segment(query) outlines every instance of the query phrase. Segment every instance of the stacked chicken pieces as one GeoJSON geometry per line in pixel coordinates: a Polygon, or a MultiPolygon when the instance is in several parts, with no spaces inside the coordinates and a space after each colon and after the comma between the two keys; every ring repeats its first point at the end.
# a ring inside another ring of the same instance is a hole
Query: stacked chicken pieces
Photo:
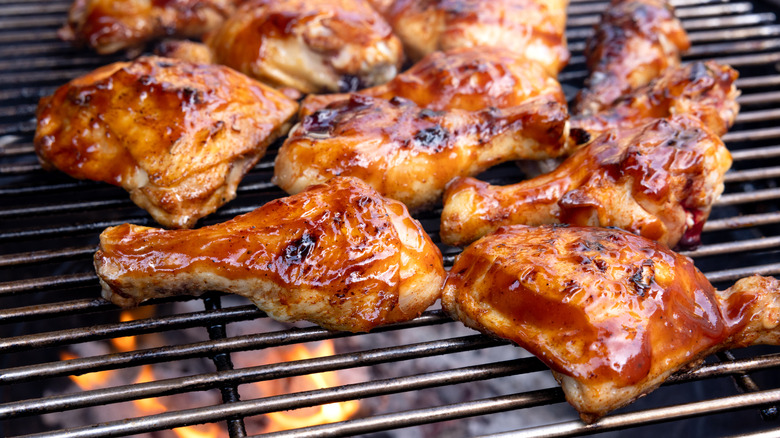
{"type": "Polygon", "coordinates": [[[668,248],[697,246],[704,221],[720,192],[732,158],[720,138],[734,122],[737,111],[734,69],[708,61],[681,65],[680,55],[690,44],[672,8],[664,0],[613,0],[586,46],[589,77],[569,112],[557,75],[570,57],[565,42],[566,1],[488,0],[181,1],[143,7],[136,1],[78,0],[63,35],[103,53],[134,48],[155,37],[203,35],[203,42],[168,40],[158,50],[165,55],[110,65],[71,82],[41,101],[35,144],[42,163],[76,177],[105,181],[129,189],[132,199],[168,228],[188,228],[235,196],[236,186],[275,139],[287,136],[276,158],[273,182],[291,194],[224,223],[193,230],[166,230],[127,224],[105,230],[94,262],[107,300],[128,307],[152,298],[217,290],[246,296],[274,318],[285,321],[305,319],[335,330],[363,331],[416,317],[441,296],[444,309],[472,328],[516,342],[549,364],[571,403],[588,423],[654,389],[673,373],[720,349],[780,341],[780,284],[772,278],[750,277],[718,293],[689,260],[668,248]],[[560,159],[555,171],[501,188],[472,178],[492,166],[506,161],[560,159]],[[447,277],[439,250],[409,212],[435,207],[443,196],[442,241],[466,247],[447,277]],[[401,74],[405,54],[412,66],[401,74]]]}

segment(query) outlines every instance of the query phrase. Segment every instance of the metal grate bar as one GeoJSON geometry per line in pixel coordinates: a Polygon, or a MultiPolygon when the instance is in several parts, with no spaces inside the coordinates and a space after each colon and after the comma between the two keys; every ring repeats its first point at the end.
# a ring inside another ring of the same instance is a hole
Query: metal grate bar
{"type": "Polygon", "coordinates": [[[58,317],[97,311],[104,310],[114,310],[115,306],[101,298],[94,298],[69,301],[63,301],[52,304],[44,304],[27,307],[19,307],[3,310],[0,314],[0,323],[11,323],[19,321],[30,321],[50,317],[58,316],[58,317]]]}
{"type": "Polygon", "coordinates": [[[73,287],[94,285],[97,280],[97,275],[93,272],[86,272],[88,273],[69,274],[47,277],[42,277],[24,280],[11,281],[0,284],[0,296],[9,296],[27,292],[30,292],[59,287],[73,287]]]}
{"type": "Polygon", "coordinates": [[[707,273],[705,275],[710,282],[714,283],[730,281],[730,283],[739,279],[753,275],[777,275],[780,271],[780,263],[771,263],[773,264],[760,265],[756,265],[740,268],[730,269],[707,273]]]}
{"type": "Polygon", "coordinates": [[[725,174],[724,181],[726,183],[743,182],[771,178],[775,178],[780,176],[780,166],[776,167],[772,167],[746,170],[732,171],[725,174]]]}
{"type": "Polygon", "coordinates": [[[716,206],[721,206],[742,204],[749,203],[761,202],[780,198],[780,188],[773,188],[771,189],[764,189],[751,192],[743,192],[723,194],[714,204],[716,206]]]}
{"type": "MultiPolygon", "coordinates": [[[[376,432],[401,427],[407,427],[426,423],[425,416],[419,415],[417,410],[365,419],[353,420],[321,426],[317,426],[272,434],[264,434],[263,437],[281,438],[286,437],[304,438],[337,437],[350,436],[355,434],[376,432]]],[[[525,408],[542,404],[550,404],[556,402],[562,398],[562,392],[555,394],[553,390],[543,390],[522,394],[512,395],[477,401],[478,405],[474,407],[473,402],[465,404],[455,404],[423,411],[429,416],[434,417],[439,421],[463,418],[463,413],[468,414],[468,410],[457,409],[466,405],[473,409],[479,406],[488,412],[480,412],[475,416],[502,410],[496,403],[511,403],[513,407],[505,410],[525,408]],[[536,403],[528,404],[527,400],[517,400],[516,397],[529,397],[536,399],[536,403]],[[518,402],[521,406],[513,406],[518,402]]],[[[705,366],[693,372],[699,378],[712,377],[723,372],[723,370],[716,370],[720,365],[705,366]]],[[[566,434],[561,436],[569,436],[582,435],[587,427],[580,422],[571,422],[571,424],[580,426],[571,434],[566,434]]],[[[671,378],[678,381],[685,380],[685,375],[678,374],[671,378]]],[[[491,436],[516,436],[519,431],[491,436]]],[[[732,370],[731,373],[739,373],[739,370],[732,370]]],[[[547,430],[549,426],[543,428],[547,430]]]]}
{"type": "Polygon", "coordinates": [[[698,248],[692,251],[685,251],[680,253],[693,258],[696,258],[742,252],[768,249],[780,246],[780,236],[775,236],[756,239],[743,240],[719,244],[705,245],[698,248]]]}
{"type": "MultiPolygon", "coordinates": [[[[246,432],[245,425],[242,418],[227,419],[228,431],[231,438],[242,438],[246,436],[246,432]]],[[[229,353],[220,353],[212,355],[212,359],[218,371],[224,372],[235,370],[229,353]]],[[[237,384],[219,385],[223,403],[232,403],[240,401],[237,384]]],[[[224,323],[207,327],[210,340],[221,340],[227,338],[226,329],[224,323]]],[[[203,299],[206,310],[216,310],[221,309],[221,301],[219,296],[209,296],[203,299]]]]}
{"type": "Polygon", "coordinates": [[[87,330],[80,328],[61,330],[0,339],[0,350],[9,353],[31,349],[74,344],[83,342],[156,332],[161,332],[185,328],[211,325],[224,322],[245,320],[257,317],[257,312],[248,312],[244,309],[229,308],[217,311],[209,311],[189,313],[110,324],[92,326],[87,330]]]}
{"type": "Polygon", "coordinates": [[[590,434],[623,429],[640,424],[652,424],[689,418],[693,416],[707,414],[715,414],[733,410],[757,407],[769,403],[780,401],[780,390],[769,390],[750,394],[739,395],[704,401],[647,410],[645,411],[614,415],[606,417],[591,425],[586,425],[578,421],[573,421],[523,430],[491,435],[492,438],[500,438],[565,437],[590,434]]]}
{"type": "MultiPolygon", "coordinates": [[[[222,385],[236,385],[330,371],[346,369],[445,354],[452,354],[464,351],[498,346],[505,343],[477,335],[467,337],[371,350],[361,352],[335,355],[326,357],[244,368],[239,370],[228,369],[214,373],[175,378],[55,396],[15,403],[0,404],[0,415],[3,419],[42,414],[133,400],[216,388],[222,385]]],[[[528,358],[521,362],[511,361],[513,367],[512,374],[540,371],[547,369],[537,358],[528,358]]]]}
{"type": "MultiPolygon", "coordinates": [[[[0,372],[0,384],[18,383],[32,380],[126,367],[239,351],[248,351],[271,347],[333,339],[340,337],[356,336],[356,334],[344,332],[333,332],[317,327],[310,327],[226,338],[204,342],[169,346],[108,355],[81,358],[53,363],[39,364],[5,369],[0,372]]],[[[423,315],[413,320],[375,329],[376,333],[441,324],[452,320],[441,311],[426,311],[423,315]]],[[[256,319],[265,315],[254,306],[244,306],[230,309],[235,315],[231,321],[256,319]]]]}
{"type": "MultiPolygon", "coordinates": [[[[530,363],[532,369],[534,360],[516,360],[461,368],[393,379],[385,379],[367,383],[352,384],[320,391],[311,391],[287,395],[237,402],[231,404],[198,408],[149,416],[132,420],[105,423],[91,427],[72,429],[35,435],[42,438],[67,437],[77,437],[81,438],[96,437],[123,436],[143,432],[160,430],[194,424],[217,421],[242,416],[253,416],[281,410],[288,410],[352,399],[372,397],[402,392],[420,390],[432,387],[472,382],[505,376],[517,373],[517,364],[530,363]]],[[[561,391],[557,388],[549,391],[548,396],[553,395],[555,401],[560,401],[561,391]]]]}
{"type": "Polygon", "coordinates": [[[751,214],[723,219],[712,219],[707,221],[704,226],[704,231],[709,232],[724,231],[722,230],[745,228],[780,223],[780,212],[770,212],[772,213],[751,214]]]}
{"type": "MultiPolygon", "coordinates": [[[[47,250],[4,255],[0,255],[0,267],[12,266],[22,264],[48,262],[65,260],[93,254],[98,248],[94,246],[84,246],[80,247],[75,247],[52,250],[47,250]]],[[[0,314],[3,312],[0,309],[0,314]]]]}

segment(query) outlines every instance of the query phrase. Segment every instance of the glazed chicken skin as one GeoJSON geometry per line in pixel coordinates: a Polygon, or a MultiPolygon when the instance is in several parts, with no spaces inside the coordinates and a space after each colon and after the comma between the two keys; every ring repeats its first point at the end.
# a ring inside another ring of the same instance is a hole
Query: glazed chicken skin
{"type": "Polygon", "coordinates": [[[580,227],[547,226],[533,227],[518,225],[502,228],[469,246],[457,258],[448,276],[442,295],[442,306],[455,318],[481,332],[512,341],[535,355],[550,367],[563,389],[567,399],[577,410],[584,421],[589,423],[655,389],[676,371],[696,365],[705,357],[717,351],[754,345],[780,343],[780,281],[756,276],[743,279],[725,291],[716,291],[689,258],[675,253],[660,244],[620,230],[580,227]]]}
{"type": "Polygon", "coordinates": [[[537,159],[560,155],[566,152],[567,120],[565,108],[554,102],[533,102],[506,110],[491,109],[475,112],[456,110],[444,112],[421,108],[410,101],[398,98],[387,100],[354,94],[347,100],[339,101],[306,117],[293,129],[277,155],[273,182],[289,193],[297,193],[310,185],[323,182],[334,176],[343,175],[359,177],[384,195],[404,202],[412,211],[430,206],[439,199],[447,183],[455,176],[474,175],[498,163],[524,158],[537,159]]]}
{"type": "Polygon", "coordinates": [[[727,65],[722,65],[712,61],[706,62],[696,62],[666,69],[661,76],[647,85],[639,88],[620,98],[602,111],[588,115],[574,115],[571,119],[571,127],[589,133],[585,138],[594,138],[605,132],[626,132],[643,126],[658,118],[665,118],[677,114],[685,114],[700,120],[716,135],[723,136],[734,123],[739,110],[737,99],[739,92],[734,85],[739,73],[727,65]]]}
{"type": "Polygon", "coordinates": [[[100,236],[100,247],[94,260],[105,298],[121,306],[133,306],[148,299],[183,294],[198,295],[211,289],[245,296],[273,318],[283,321],[308,320],[330,329],[363,332],[379,325],[413,319],[438,299],[445,275],[440,253],[418,222],[411,217],[403,204],[383,197],[358,179],[340,177],[291,197],[275,200],[249,213],[223,223],[194,230],[164,230],[127,224],[106,229],[100,236]]]}
{"type": "Polygon", "coordinates": [[[661,75],[665,69],[680,65],[680,53],[688,49],[690,45],[687,35],[680,22],[675,16],[672,6],[665,0],[613,0],[602,16],[600,23],[595,26],[594,35],[587,40],[584,52],[590,76],[585,80],[586,87],[577,98],[572,113],[588,115],[600,112],[631,91],[648,84],[661,75]]]}
{"type": "Polygon", "coordinates": [[[471,178],[459,178],[452,181],[445,192],[440,232],[443,242],[452,245],[465,245],[504,225],[518,224],[535,225],[562,223],[585,226],[616,226],[670,246],[692,247],[698,245],[701,231],[713,203],[723,191],[723,178],[731,163],[731,155],[720,139],[694,118],[679,115],[666,119],[659,119],[629,135],[604,134],[570,156],[553,172],[512,185],[496,186],[471,178]]]}
{"type": "Polygon", "coordinates": [[[205,37],[206,48],[193,48],[193,43],[163,46],[161,54],[203,62],[211,62],[228,66],[276,87],[290,87],[305,93],[346,92],[385,83],[397,74],[403,61],[402,44],[385,20],[363,0],[338,0],[318,1],[296,0],[252,0],[245,3],[219,28],[205,37]]]}
{"type": "Polygon", "coordinates": [[[100,54],[109,54],[125,49],[141,49],[145,43],[163,37],[198,37],[218,26],[234,11],[236,5],[242,0],[164,0],[160,1],[128,0],[75,0],[70,10],[68,22],[59,32],[59,36],[64,40],[86,45],[100,54]]]}
{"type": "Polygon", "coordinates": [[[376,8],[380,10],[404,44],[407,56],[416,61],[435,51],[446,51],[463,47],[504,47],[543,65],[551,75],[556,76],[569,60],[569,53],[566,47],[565,30],[567,0],[493,0],[489,1],[473,0],[371,0],[376,8]]]}
{"type": "MultiPolygon", "coordinates": [[[[563,106],[567,104],[563,91],[558,81],[537,62],[523,57],[503,48],[484,47],[472,48],[467,47],[444,52],[435,52],[428,55],[414,65],[385,84],[359,91],[359,94],[390,100],[394,97],[406,98],[421,107],[437,111],[457,109],[477,111],[490,107],[501,109],[521,105],[532,99],[541,99],[558,102],[563,106]]],[[[329,95],[308,95],[301,104],[301,115],[305,116],[334,102],[348,98],[349,94],[333,94],[329,95]]]]}
{"type": "Polygon", "coordinates": [[[209,214],[234,197],[236,187],[244,175],[264,154],[269,144],[286,133],[297,110],[297,104],[278,92],[226,67],[197,65],[166,58],[144,57],[131,62],[120,62],[103,67],[60,87],[53,95],[42,99],[39,105],[37,128],[34,141],[36,152],[43,167],[49,169],[56,168],[75,178],[101,181],[120,186],[129,191],[133,202],[145,209],[162,225],[173,228],[191,227],[200,218],[209,214]]]}

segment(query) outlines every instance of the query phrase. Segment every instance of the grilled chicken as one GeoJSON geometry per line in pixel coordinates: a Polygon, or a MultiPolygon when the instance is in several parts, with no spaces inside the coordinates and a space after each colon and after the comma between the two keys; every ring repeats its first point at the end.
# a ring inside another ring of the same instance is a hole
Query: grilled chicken
{"type": "Polygon", "coordinates": [[[573,113],[588,115],[602,111],[622,96],[649,83],[661,75],[666,68],[680,65],[680,53],[691,47],[688,37],[679,20],[675,17],[673,9],[666,0],[613,0],[602,16],[600,23],[595,26],[594,34],[586,43],[585,54],[590,75],[586,80],[586,89],[578,96],[573,113]]]}
{"type": "Polygon", "coordinates": [[[723,178],[731,163],[731,156],[719,137],[710,132],[698,119],[678,114],[668,119],[660,119],[627,135],[604,134],[570,156],[553,172],[509,186],[495,186],[470,178],[458,178],[449,185],[445,194],[441,230],[442,241],[449,244],[465,245],[504,225],[514,224],[537,225],[555,223],[566,223],[585,226],[616,226],[673,247],[690,247],[698,245],[701,230],[713,203],[723,191],[723,178]]]}
{"type": "Polygon", "coordinates": [[[443,307],[453,316],[468,326],[491,335],[510,340],[534,354],[549,366],[562,386],[567,399],[579,412],[584,421],[591,422],[653,390],[676,371],[697,365],[704,357],[717,351],[757,344],[780,344],[780,281],[756,276],[740,280],[730,289],[718,292],[694,266],[691,260],[649,240],[618,230],[553,226],[534,227],[510,226],[477,241],[460,254],[450,272],[442,294],[443,307]]]}
{"type": "Polygon", "coordinates": [[[729,66],[710,62],[696,62],[682,66],[668,68],[660,77],[649,84],[639,88],[615,101],[612,105],[599,112],[588,115],[574,115],[571,120],[572,129],[582,130],[590,134],[584,138],[594,138],[605,132],[629,131],[647,124],[658,118],[664,118],[676,114],[685,114],[700,120],[716,135],[721,136],[733,125],[739,110],[739,105],[736,100],[739,94],[734,84],[739,74],[729,66]]]}
{"type": "MultiPolygon", "coordinates": [[[[359,94],[386,99],[398,97],[410,100],[419,106],[436,111],[458,109],[477,111],[490,107],[497,108],[507,108],[520,105],[532,99],[542,99],[559,102],[562,106],[567,104],[560,83],[537,62],[527,59],[503,48],[480,47],[455,49],[448,52],[435,52],[428,55],[407,70],[385,84],[361,90],[359,94]]],[[[308,115],[334,102],[348,98],[347,93],[326,95],[310,95],[302,102],[301,115],[308,115]]]]}
{"type": "Polygon", "coordinates": [[[138,0],[75,0],[70,10],[67,24],[58,33],[62,39],[80,44],[85,44],[99,53],[108,54],[121,50],[142,48],[146,42],[166,36],[197,37],[215,28],[231,14],[240,0],[172,0],[160,1],[138,0]]]}
{"type": "Polygon", "coordinates": [[[448,51],[456,48],[485,46],[506,48],[544,65],[550,74],[557,75],[570,58],[566,47],[565,28],[567,0],[494,0],[488,1],[472,0],[370,0],[384,15],[404,44],[408,56],[415,61],[437,50],[448,51]]]}
{"type": "Polygon", "coordinates": [[[440,253],[418,222],[413,219],[401,203],[384,198],[360,180],[346,177],[333,179],[295,196],[275,200],[251,212],[224,223],[195,230],[164,230],[127,224],[106,229],[101,235],[99,251],[95,255],[95,264],[103,289],[103,296],[121,306],[132,306],[152,298],[183,294],[198,295],[211,289],[245,296],[273,318],[283,321],[308,320],[330,329],[353,331],[367,331],[379,325],[407,320],[417,316],[438,298],[445,274],[440,253]]]}
{"type": "Polygon", "coordinates": [[[567,118],[565,108],[554,102],[533,102],[505,110],[491,109],[475,112],[459,110],[440,112],[421,108],[410,101],[398,98],[388,100],[354,94],[349,99],[337,102],[306,117],[294,128],[279,151],[275,164],[274,183],[289,193],[297,193],[310,185],[323,182],[334,176],[347,175],[361,178],[384,195],[402,201],[411,209],[425,208],[438,200],[446,185],[453,177],[476,174],[498,163],[523,158],[536,159],[560,155],[566,152],[567,118]]]}
{"type": "Polygon", "coordinates": [[[208,49],[193,49],[191,43],[163,47],[161,53],[167,56],[187,58],[194,55],[196,60],[202,62],[208,60],[231,67],[257,79],[278,87],[290,87],[305,93],[351,91],[384,83],[396,75],[403,61],[402,45],[386,21],[363,0],[339,0],[317,1],[295,0],[250,0],[242,5],[225,23],[204,38],[208,49]],[[210,56],[205,56],[204,51],[210,52],[210,56]]]}
{"type": "Polygon", "coordinates": [[[76,178],[102,181],[123,187],[130,192],[131,199],[164,226],[176,228],[191,227],[198,218],[209,214],[234,197],[236,187],[244,175],[264,155],[268,144],[287,132],[298,105],[280,93],[226,67],[196,65],[167,58],[145,57],[132,62],[122,62],[109,65],[70,82],[39,103],[37,128],[34,141],[36,152],[44,168],[56,168],[76,178]]]}

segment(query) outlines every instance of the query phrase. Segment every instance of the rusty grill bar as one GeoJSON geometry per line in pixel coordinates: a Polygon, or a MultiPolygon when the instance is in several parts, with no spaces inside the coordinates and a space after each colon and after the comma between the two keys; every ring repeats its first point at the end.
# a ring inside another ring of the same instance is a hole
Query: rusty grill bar
{"type": "MultiPolygon", "coordinates": [[[[393,363],[413,363],[491,349],[508,350],[507,358],[522,350],[464,329],[435,308],[412,321],[378,329],[371,334],[338,333],[306,326],[228,335],[235,324],[267,322],[267,317],[253,306],[219,294],[155,301],[157,315],[135,321],[119,322],[117,308],[99,298],[99,286],[90,262],[99,234],[105,227],[126,222],[153,224],[146,214],[134,206],[121,189],[42,171],[32,150],[36,101],[66,81],[121,57],[99,57],[57,40],[56,29],[63,23],[70,0],[0,0],[0,351],[0,435],[26,435],[25,427],[43,416],[153,397],[217,390],[223,402],[204,406],[186,406],[156,415],[94,424],[86,423],[57,430],[40,427],[31,431],[39,436],[82,437],[123,436],[215,421],[233,438],[248,436],[244,420],[261,414],[346,400],[379,398],[416,391],[423,392],[496,379],[522,379],[547,369],[537,358],[527,357],[427,370],[392,378],[369,379],[326,389],[257,398],[240,398],[241,385],[334,370],[347,370],[393,363]],[[318,341],[413,333],[426,327],[435,335],[448,331],[453,336],[436,336],[344,352],[325,357],[253,366],[232,366],[238,352],[273,350],[282,346],[318,341]],[[211,370],[139,383],[125,382],[102,389],[47,394],[36,388],[63,385],[67,376],[148,365],[177,363],[200,358],[211,359],[211,370]],[[200,340],[109,354],[98,353],[68,360],[55,356],[62,350],[85,343],[146,334],[177,333],[184,330],[200,330],[200,340]],[[173,311],[175,304],[188,304],[190,311],[173,311]]],[[[687,253],[717,286],[754,273],[780,275],[780,124],[780,26],[772,3],[706,0],[676,0],[675,4],[694,45],[685,59],[714,59],[734,65],[740,72],[742,112],[734,129],[724,137],[734,156],[734,167],[726,176],[726,190],[705,227],[702,247],[687,253]]],[[[780,368],[780,350],[770,347],[747,349],[710,358],[702,367],[677,374],[655,393],[663,394],[701,382],[728,388],[725,394],[680,402],[652,396],[589,426],[574,419],[573,410],[554,422],[492,435],[520,437],[575,436],[633,428],[632,434],[651,429],[654,424],[734,413],[740,421],[760,415],[773,420],[780,404],[780,379],[766,379],[780,368]],[[726,376],[736,383],[721,384],[726,376]]],[[[526,409],[566,411],[561,388],[551,384],[545,388],[391,411],[378,409],[350,421],[264,435],[283,437],[351,436],[477,417],[491,418],[507,410],[522,416],[526,409]]],[[[571,0],[568,35],[573,58],[560,78],[570,93],[577,89],[585,75],[582,48],[607,1],[571,0]]],[[[284,193],[270,183],[275,153],[273,149],[243,181],[237,199],[202,222],[212,224],[251,210],[284,193]]],[[[482,175],[493,183],[508,183],[518,179],[518,169],[509,163],[482,175]]],[[[746,437],[779,433],[780,423],[744,421],[746,437]]],[[[440,209],[418,217],[437,243],[440,209]]],[[[459,250],[441,246],[448,266],[459,250]]]]}

